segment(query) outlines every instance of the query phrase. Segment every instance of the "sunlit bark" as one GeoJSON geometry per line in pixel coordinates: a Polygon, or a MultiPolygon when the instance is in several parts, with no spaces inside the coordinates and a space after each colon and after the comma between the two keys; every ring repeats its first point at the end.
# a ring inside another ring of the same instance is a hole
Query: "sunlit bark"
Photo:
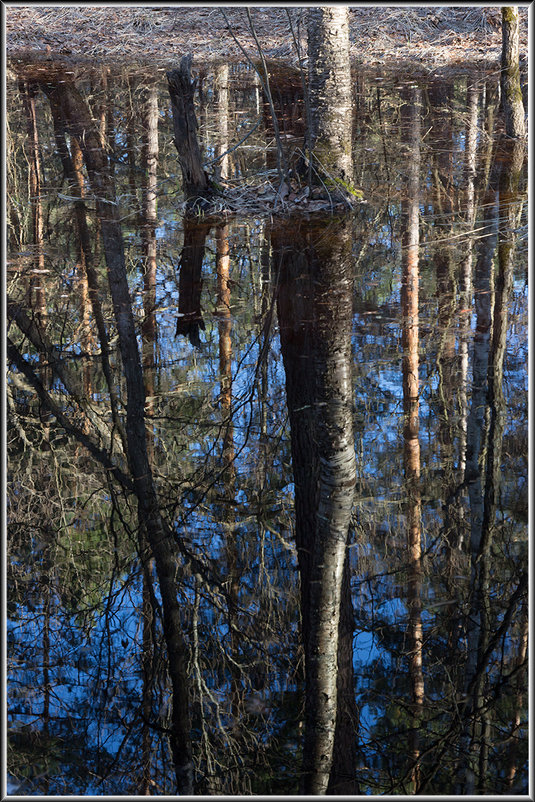
{"type": "Polygon", "coordinates": [[[221,157],[217,164],[216,173],[216,178],[226,180],[229,176],[229,162],[230,156],[226,152],[229,148],[229,71],[228,64],[222,64],[217,67],[215,74],[215,96],[217,111],[217,118],[218,140],[216,151],[216,156],[221,157]]]}
{"type": "MultiPolygon", "coordinates": [[[[144,179],[142,189],[142,249],[144,265],[143,270],[143,296],[144,318],[142,329],[144,344],[143,364],[145,368],[151,366],[151,355],[148,350],[154,351],[156,339],[156,324],[155,311],[156,299],[157,241],[156,237],[157,215],[157,171],[159,150],[158,145],[158,85],[151,85],[147,90],[146,102],[144,110],[144,134],[142,156],[144,171],[144,179]]],[[[152,363],[155,358],[152,353],[152,363]]]]}
{"type": "MultiPolygon", "coordinates": [[[[348,559],[347,540],[356,474],[351,412],[352,406],[350,339],[352,313],[351,290],[351,227],[347,220],[316,226],[272,230],[275,266],[280,268],[278,310],[291,428],[292,462],[295,482],[296,536],[301,582],[301,610],[305,657],[305,722],[302,791],[307,794],[326,794],[329,783],[333,793],[355,791],[356,710],[340,719],[349,730],[336,727],[339,690],[348,704],[346,683],[352,683],[352,651],[347,655],[347,620],[344,620],[344,638],[340,638],[340,609],[343,595],[344,563],[348,559]],[[344,766],[349,776],[334,776],[333,750],[348,749],[344,766]],[[338,686],[339,671],[348,672],[342,684],[338,686]],[[338,650],[344,640],[344,655],[338,650]]],[[[344,596],[347,604],[350,600],[350,593],[344,596]]]]}
{"type": "Polygon", "coordinates": [[[409,614],[408,634],[409,646],[409,670],[412,698],[412,720],[409,741],[409,755],[413,792],[418,793],[420,776],[419,761],[420,756],[419,737],[424,702],[422,609],[421,596],[422,574],[419,417],[419,228],[421,91],[414,87],[407,99],[403,114],[407,135],[410,156],[406,198],[402,204],[403,223],[402,252],[402,280],[401,287],[403,360],[402,358],[404,429],[404,467],[406,484],[407,536],[409,561],[407,594],[409,614]]]}
{"type": "Polygon", "coordinates": [[[308,81],[310,112],[310,129],[308,133],[308,147],[317,169],[324,180],[338,181],[352,186],[353,180],[352,147],[352,91],[349,54],[349,35],[348,8],[344,6],[312,7],[308,9],[308,81]]]}
{"type": "Polygon", "coordinates": [[[524,110],[520,80],[519,57],[519,12],[518,7],[502,7],[502,34],[501,83],[502,101],[505,117],[506,134],[511,137],[519,138],[525,136],[525,125],[524,110]]]}
{"type": "MultiPolygon", "coordinates": [[[[467,396],[468,366],[468,341],[470,330],[470,321],[472,298],[472,275],[474,236],[469,233],[466,240],[466,252],[460,266],[459,299],[458,311],[460,320],[459,325],[460,378],[459,385],[460,436],[459,443],[459,470],[462,478],[465,468],[466,452],[466,424],[468,411],[467,396]]],[[[468,123],[466,137],[466,175],[465,212],[466,224],[469,232],[473,229],[475,220],[475,193],[478,109],[480,93],[477,87],[472,85],[467,90],[467,101],[468,123]]],[[[461,534],[456,545],[460,548],[463,539],[461,534]]]]}

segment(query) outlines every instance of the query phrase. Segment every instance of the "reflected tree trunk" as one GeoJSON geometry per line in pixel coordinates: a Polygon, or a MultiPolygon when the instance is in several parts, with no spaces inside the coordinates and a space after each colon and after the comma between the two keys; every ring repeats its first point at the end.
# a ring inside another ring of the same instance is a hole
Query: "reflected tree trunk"
{"type": "MultiPolygon", "coordinates": [[[[143,112],[144,133],[141,158],[144,170],[143,176],[141,214],[141,232],[143,263],[143,320],[141,328],[142,340],[142,361],[146,402],[145,411],[149,423],[154,414],[156,350],[157,340],[156,301],[157,241],[156,237],[157,215],[157,171],[159,150],[158,145],[158,89],[155,84],[147,88],[143,112]]],[[[144,530],[140,535],[140,555],[143,567],[142,606],[142,651],[141,660],[143,675],[142,705],[143,709],[142,753],[141,758],[142,772],[140,790],[140,795],[150,795],[151,784],[152,738],[150,723],[153,717],[152,709],[153,653],[152,634],[154,612],[152,608],[153,589],[152,584],[154,564],[144,530]]],[[[155,462],[155,447],[153,429],[147,426],[147,450],[149,462],[153,468],[155,462]]]]}
{"type": "Polygon", "coordinates": [[[36,321],[40,327],[44,329],[47,323],[47,315],[45,285],[45,260],[43,242],[43,212],[41,196],[42,192],[42,170],[35,102],[38,91],[37,83],[19,81],[19,90],[22,95],[27,127],[28,145],[29,189],[32,225],[32,244],[34,252],[29,291],[28,307],[33,310],[36,321]]]}
{"type": "MultiPolygon", "coordinates": [[[[491,547],[495,523],[502,465],[502,446],[506,415],[506,405],[503,387],[504,360],[506,348],[508,312],[513,279],[513,257],[515,238],[518,187],[524,158],[525,146],[521,140],[516,140],[504,152],[496,154],[501,163],[499,185],[498,222],[498,258],[494,281],[494,300],[492,318],[492,335],[488,363],[488,432],[482,518],[478,552],[472,557],[478,583],[475,589],[476,605],[479,609],[479,638],[477,646],[478,665],[474,677],[474,710],[482,706],[484,688],[481,665],[482,656],[486,651],[491,630],[489,590],[491,567],[491,547]]],[[[484,711],[480,716],[480,721],[475,717],[471,753],[479,749],[476,794],[486,794],[487,769],[489,749],[489,711],[484,711]]]]}
{"type": "Polygon", "coordinates": [[[74,216],[79,248],[80,260],[85,269],[89,300],[99,339],[102,369],[105,377],[109,393],[113,424],[120,438],[124,454],[127,453],[126,433],[118,412],[119,402],[116,387],[116,380],[113,375],[110,360],[110,349],[108,332],[102,308],[100,284],[94,256],[91,245],[91,239],[84,196],[83,155],[78,139],[71,136],[71,150],[69,151],[65,136],[67,124],[60,102],[54,93],[48,93],[54,127],[56,147],[71,191],[76,194],[77,199],[74,203],[74,216]]]}
{"type": "Polygon", "coordinates": [[[78,139],[82,150],[92,192],[95,197],[108,271],[108,277],[118,335],[127,396],[126,411],[126,429],[128,462],[134,485],[138,506],[139,528],[146,533],[155,561],[162,601],[164,634],[168,655],[168,668],[172,684],[172,723],[170,739],[179,793],[193,793],[193,772],[189,702],[189,685],[187,669],[188,654],[182,628],[181,613],[176,584],[177,559],[172,533],[162,518],[148,454],[145,420],[145,392],[142,366],[137,343],[133,312],[128,284],[121,227],[114,189],[107,168],[107,160],[101,146],[99,135],[84,101],[73,85],[59,82],[46,84],[46,93],[60,108],[70,134],[78,139]]]}
{"type": "MultiPolygon", "coordinates": [[[[78,258],[77,267],[80,310],[80,344],[83,351],[86,355],[82,369],[83,381],[83,393],[89,399],[92,393],[92,368],[89,357],[92,347],[91,324],[91,309],[86,261],[86,252],[80,234],[80,227],[76,225],[78,236],[77,246],[78,258]]],[[[85,194],[83,172],[83,155],[77,141],[74,137],[71,142],[72,165],[77,188],[77,196],[82,200],[85,194]]],[[[83,214],[85,220],[85,210],[83,214]]],[[[89,248],[89,242],[86,247],[89,248]]]]}
{"type": "MultiPolygon", "coordinates": [[[[453,465],[454,420],[453,416],[457,365],[454,321],[456,310],[455,294],[456,288],[451,244],[446,241],[438,244],[433,257],[436,273],[437,325],[440,337],[436,361],[439,381],[437,391],[440,460],[444,474],[444,494],[447,499],[452,493],[456,484],[453,465]]],[[[437,82],[430,85],[429,94],[432,102],[433,138],[433,204],[440,221],[437,228],[439,240],[445,240],[453,231],[455,190],[453,176],[453,127],[449,109],[454,87],[449,83],[437,82]]],[[[446,548],[450,547],[456,535],[456,524],[445,517],[445,534],[446,548]]]]}
{"type": "Polygon", "coordinates": [[[180,262],[178,312],[175,336],[187,336],[193,346],[200,347],[201,343],[199,331],[205,329],[201,306],[202,272],[206,238],[212,224],[198,223],[185,216],[184,221],[184,239],[180,262]]]}
{"type": "Polygon", "coordinates": [[[144,320],[142,328],[143,342],[148,344],[144,350],[143,367],[150,367],[153,362],[156,331],[155,310],[156,300],[157,241],[156,237],[157,217],[157,185],[158,147],[158,88],[155,84],[147,88],[147,96],[144,111],[144,136],[142,154],[144,170],[144,177],[142,189],[142,249],[144,266],[143,271],[143,293],[144,320]]]}
{"type": "MultiPolygon", "coordinates": [[[[520,614],[520,635],[518,648],[514,663],[514,669],[520,669],[526,665],[528,649],[529,623],[528,606],[527,599],[522,606],[520,614]]],[[[525,677],[519,674],[516,679],[515,686],[515,696],[514,717],[512,723],[510,736],[512,740],[517,738],[519,729],[522,723],[522,716],[525,711],[524,697],[526,690],[526,682],[525,677]]],[[[507,790],[511,795],[518,770],[525,760],[524,756],[520,756],[514,740],[508,747],[506,783],[507,790]]]]}
{"type": "Polygon", "coordinates": [[[227,603],[231,658],[231,713],[233,721],[233,730],[237,732],[239,728],[240,669],[238,664],[239,648],[239,634],[237,617],[239,588],[238,559],[238,548],[234,516],[232,506],[235,500],[236,484],[232,395],[232,347],[231,334],[232,324],[230,308],[231,294],[229,282],[230,264],[230,256],[227,225],[216,227],[217,308],[219,343],[220,405],[223,421],[223,445],[222,458],[225,511],[222,515],[225,529],[225,547],[227,574],[227,603]]]}
{"type": "Polygon", "coordinates": [[[476,315],[476,329],[473,342],[472,393],[470,412],[468,418],[465,480],[468,487],[471,525],[470,546],[471,570],[471,597],[466,629],[467,652],[462,693],[464,697],[463,724],[460,739],[460,761],[456,793],[471,794],[475,792],[478,775],[478,744],[483,732],[483,722],[476,712],[482,705],[484,689],[484,672],[478,670],[478,662],[486,647],[488,635],[488,592],[489,540],[484,528],[485,507],[484,500],[484,474],[488,432],[487,403],[489,358],[492,329],[493,265],[497,241],[497,168],[493,168],[492,178],[483,201],[484,214],[483,223],[485,236],[481,241],[474,274],[474,296],[476,315]]]}
{"type": "Polygon", "coordinates": [[[409,670],[412,698],[411,710],[412,718],[409,740],[410,777],[413,793],[418,793],[420,780],[419,760],[420,756],[419,737],[424,703],[422,605],[421,600],[422,574],[420,464],[419,423],[419,234],[420,148],[421,90],[413,88],[402,111],[408,138],[410,159],[406,199],[402,203],[403,236],[401,297],[402,313],[402,339],[403,349],[402,372],[404,426],[403,434],[409,562],[408,577],[408,601],[409,619],[408,630],[409,652],[409,670]]]}
{"type": "Polygon", "coordinates": [[[301,612],[305,659],[305,721],[302,792],[306,794],[356,793],[356,769],[357,717],[353,689],[352,643],[350,648],[348,634],[353,632],[353,612],[349,605],[341,616],[342,599],[350,605],[347,540],[356,476],[352,421],[351,348],[352,297],[351,224],[345,219],[308,226],[304,223],[276,226],[272,231],[274,266],[280,270],[277,305],[291,429],[292,462],[295,488],[296,537],[301,585],[301,612]]]}
{"type": "MultiPolygon", "coordinates": [[[[472,275],[474,236],[469,234],[466,241],[466,253],[461,263],[460,270],[459,295],[459,344],[460,362],[459,407],[461,423],[459,446],[459,470],[461,474],[461,481],[464,474],[466,459],[466,424],[468,411],[467,396],[468,366],[468,339],[470,335],[470,321],[472,301],[472,275]]],[[[469,86],[467,94],[467,105],[468,121],[466,139],[466,224],[469,232],[473,230],[475,219],[475,194],[478,111],[480,92],[476,86],[469,86]]],[[[461,548],[463,540],[463,535],[461,531],[455,547],[461,548]]]]}

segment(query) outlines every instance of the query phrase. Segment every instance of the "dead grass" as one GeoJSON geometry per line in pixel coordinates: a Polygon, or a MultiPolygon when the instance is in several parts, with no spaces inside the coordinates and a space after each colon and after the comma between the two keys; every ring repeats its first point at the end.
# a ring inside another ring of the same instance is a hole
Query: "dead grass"
{"type": "MultiPolygon", "coordinates": [[[[193,52],[196,62],[215,59],[242,60],[244,55],[232,38],[220,9],[216,7],[197,7],[43,6],[32,4],[25,6],[5,6],[7,56],[12,57],[57,57],[111,64],[131,62],[174,64],[185,52],[193,52]]],[[[432,69],[458,63],[495,66],[500,57],[501,39],[501,10],[497,7],[404,7],[390,8],[382,6],[369,8],[354,7],[350,9],[351,52],[355,61],[365,64],[399,65],[404,62],[432,69]]],[[[291,64],[297,61],[289,32],[286,9],[279,7],[252,7],[251,13],[261,44],[267,57],[291,64]]],[[[244,7],[224,7],[237,38],[253,58],[257,55],[244,7]]],[[[521,47],[523,58],[527,58],[527,8],[521,8],[521,47]]],[[[306,53],[304,8],[292,8],[293,21],[301,25],[301,43],[306,53]]]]}

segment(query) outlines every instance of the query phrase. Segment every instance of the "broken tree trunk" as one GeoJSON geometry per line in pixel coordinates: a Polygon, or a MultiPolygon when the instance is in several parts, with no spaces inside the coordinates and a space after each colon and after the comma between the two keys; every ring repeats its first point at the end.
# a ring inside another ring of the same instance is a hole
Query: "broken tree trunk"
{"type": "Polygon", "coordinates": [[[196,87],[196,80],[191,77],[192,55],[188,54],[182,58],[179,69],[167,72],[168,88],[171,99],[174,131],[174,142],[177,149],[183,178],[183,190],[189,207],[197,209],[203,209],[207,207],[209,198],[212,193],[211,185],[207,175],[203,168],[197,136],[198,125],[194,107],[194,95],[196,87]]]}

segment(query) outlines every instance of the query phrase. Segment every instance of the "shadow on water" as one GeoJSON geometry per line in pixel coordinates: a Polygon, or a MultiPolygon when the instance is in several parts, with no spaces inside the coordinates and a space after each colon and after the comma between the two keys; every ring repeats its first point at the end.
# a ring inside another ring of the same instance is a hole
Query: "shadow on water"
{"type": "Polygon", "coordinates": [[[8,494],[8,792],[20,794],[174,794],[179,760],[190,747],[195,794],[299,794],[303,754],[333,738],[338,794],[527,794],[527,248],[524,146],[504,138],[495,76],[482,74],[431,80],[357,70],[353,77],[353,180],[363,199],[330,213],[306,188],[301,171],[305,113],[299,74],[273,70],[272,93],[291,175],[281,200],[273,126],[262,87],[248,65],[206,65],[199,74],[195,104],[201,153],[208,174],[234,199],[230,214],[222,203],[208,220],[185,215],[165,74],[19,63],[9,64],[7,92],[8,494]],[[65,87],[72,87],[88,119],[78,121],[65,87]],[[140,488],[149,475],[157,509],[149,508],[140,488]],[[177,718],[180,678],[187,710],[177,718]],[[136,470],[139,445],[149,474],[136,470]],[[316,667],[318,654],[328,655],[330,670],[316,667]],[[337,727],[323,727],[335,703],[337,727]],[[91,130],[95,152],[83,152],[91,130]]]}

